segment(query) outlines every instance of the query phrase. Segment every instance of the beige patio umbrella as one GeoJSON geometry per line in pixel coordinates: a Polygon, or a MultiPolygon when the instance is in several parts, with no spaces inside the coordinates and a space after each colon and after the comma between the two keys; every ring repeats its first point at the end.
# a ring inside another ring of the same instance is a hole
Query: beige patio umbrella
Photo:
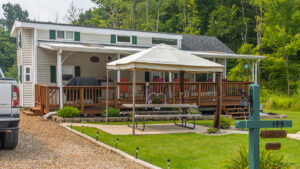
{"type": "MultiPolygon", "coordinates": [[[[111,70],[133,70],[133,88],[132,92],[133,100],[133,120],[132,118],[133,126],[133,135],[135,135],[135,101],[136,79],[136,71],[155,71],[176,72],[180,72],[180,98],[183,103],[183,94],[184,86],[183,88],[184,78],[184,72],[197,73],[206,73],[217,72],[220,78],[220,72],[223,72],[223,65],[207,60],[170,46],[163,44],[161,44],[137,53],[136,53],[115,61],[107,63],[107,79],[108,79],[110,69],[111,70]]],[[[106,100],[106,123],[108,123],[108,82],[107,80],[106,100]]]]}

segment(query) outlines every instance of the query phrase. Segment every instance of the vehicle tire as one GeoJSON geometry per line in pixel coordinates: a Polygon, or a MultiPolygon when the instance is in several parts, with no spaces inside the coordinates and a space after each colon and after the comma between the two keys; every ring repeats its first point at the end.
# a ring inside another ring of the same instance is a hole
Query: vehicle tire
{"type": "Polygon", "coordinates": [[[17,146],[18,140],[18,130],[11,130],[13,131],[4,133],[4,136],[2,144],[2,148],[5,149],[13,149],[17,146]]]}

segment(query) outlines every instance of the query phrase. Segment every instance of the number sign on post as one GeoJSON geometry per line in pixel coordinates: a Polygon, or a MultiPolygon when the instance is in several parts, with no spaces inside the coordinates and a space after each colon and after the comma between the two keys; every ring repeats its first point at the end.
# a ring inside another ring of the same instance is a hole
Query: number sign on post
{"type": "MultiPolygon", "coordinates": [[[[249,87],[249,99],[248,97],[249,105],[249,120],[247,121],[236,121],[236,125],[235,123],[236,128],[248,128],[249,130],[249,169],[259,169],[260,164],[259,161],[260,150],[259,147],[260,139],[260,128],[275,128],[292,127],[292,121],[287,120],[285,121],[281,120],[269,121],[260,121],[260,89],[259,85],[253,84],[252,83],[249,87]]],[[[277,149],[281,147],[276,143],[269,143],[266,145],[266,149],[274,147],[274,149],[277,149]]],[[[264,135],[269,135],[264,132],[263,136],[264,135]]],[[[271,134],[270,134],[268,138],[269,138],[273,135],[271,134]]],[[[281,134],[278,134],[278,135],[282,136],[282,132],[281,134]]]]}

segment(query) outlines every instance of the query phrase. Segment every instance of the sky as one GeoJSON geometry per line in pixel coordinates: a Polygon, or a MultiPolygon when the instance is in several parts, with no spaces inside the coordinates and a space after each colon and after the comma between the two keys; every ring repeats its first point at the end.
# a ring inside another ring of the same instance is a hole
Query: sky
{"type": "Polygon", "coordinates": [[[47,21],[55,22],[57,16],[58,14],[58,22],[63,23],[67,22],[64,19],[64,18],[69,8],[72,1],[74,2],[75,7],[80,8],[84,10],[86,10],[90,8],[95,7],[94,3],[91,2],[91,0],[0,0],[0,18],[4,17],[3,16],[3,12],[2,5],[9,2],[14,4],[16,3],[20,4],[20,5],[23,10],[26,9],[29,13],[29,17],[31,20],[44,21],[49,22],[47,21]]]}

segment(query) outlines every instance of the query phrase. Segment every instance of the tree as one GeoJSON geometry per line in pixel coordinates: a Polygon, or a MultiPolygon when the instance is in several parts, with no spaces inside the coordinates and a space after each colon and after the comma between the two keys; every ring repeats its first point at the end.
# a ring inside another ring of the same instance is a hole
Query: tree
{"type": "Polygon", "coordinates": [[[83,9],[79,8],[76,7],[74,3],[74,1],[72,1],[70,5],[70,7],[67,11],[67,13],[64,18],[65,21],[69,23],[72,23],[78,20],[80,16],[83,12],[83,9]]]}
{"type": "MultiPolygon", "coordinates": [[[[263,32],[262,42],[262,46],[271,52],[273,56],[279,59],[284,59],[285,75],[286,77],[287,93],[289,97],[291,93],[290,84],[291,76],[289,72],[289,65],[292,64],[289,59],[290,56],[296,55],[300,50],[299,45],[300,43],[299,38],[300,34],[299,30],[300,22],[300,10],[299,12],[300,7],[299,3],[297,4],[295,0],[285,0],[269,1],[265,0],[265,7],[264,5],[265,10],[263,22],[262,26],[263,32]]],[[[299,60],[299,54],[298,57],[299,60]]]]}
{"type": "Polygon", "coordinates": [[[29,15],[27,10],[22,10],[19,4],[15,4],[7,3],[5,4],[2,5],[2,6],[4,13],[4,18],[0,19],[0,23],[2,26],[2,28],[8,31],[10,31],[15,21],[15,20],[22,21],[29,21],[28,17],[29,15]]]}
{"type": "Polygon", "coordinates": [[[10,42],[12,41],[10,37],[9,32],[5,31],[4,29],[0,28],[0,66],[4,72],[7,72],[12,65],[16,62],[16,48],[15,43],[10,42]]]}

